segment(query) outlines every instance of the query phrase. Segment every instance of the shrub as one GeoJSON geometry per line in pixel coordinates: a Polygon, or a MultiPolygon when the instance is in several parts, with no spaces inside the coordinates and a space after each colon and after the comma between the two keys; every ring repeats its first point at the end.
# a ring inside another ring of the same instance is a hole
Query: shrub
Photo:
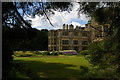
{"type": "Polygon", "coordinates": [[[90,51],[88,50],[84,50],[80,52],[80,54],[85,55],[89,55],[90,53],[90,51]]]}
{"type": "Polygon", "coordinates": [[[64,53],[62,52],[58,52],[59,55],[62,55],[64,53]]]}
{"type": "Polygon", "coordinates": [[[50,55],[50,52],[48,51],[41,51],[42,55],[50,55]]]}
{"type": "Polygon", "coordinates": [[[80,66],[81,72],[83,74],[85,74],[89,72],[90,71],[88,67],[84,66],[80,66]]]}
{"type": "Polygon", "coordinates": [[[20,56],[23,55],[23,51],[14,51],[14,56],[18,57],[22,57],[20,56]]]}
{"type": "Polygon", "coordinates": [[[34,53],[30,52],[24,52],[26,53],[21,56],[22,57],[27,57],[34,56],[34,53]]]}
{"type": "Polygon", "coordinates": [[[22,51],[15,51],[14,54],[14,56],[19,57],[28,57],[36,55],[32,52],[28,51],[25,51],[27,52],[22,51]]]}
{"type": "Polygon", "coordinates": [[[42,55],[42,52],[40,51],[35,51],[33,52],[37,55],[42,55]]]}
{"type": "Polygon", "coordinates": [[[57,52],[52,52],[52,55],[56,56],[60,54],[57,52]]]}

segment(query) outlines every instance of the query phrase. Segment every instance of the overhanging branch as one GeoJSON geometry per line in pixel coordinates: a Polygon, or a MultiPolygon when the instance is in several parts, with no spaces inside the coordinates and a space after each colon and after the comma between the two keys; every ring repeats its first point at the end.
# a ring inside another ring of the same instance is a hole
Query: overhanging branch
{"type": "Polygon", "coordinates": [[[44,9],[44,4],[42,2],[43,12],[51,25],[54,27],[52,23],[46,13],[44,9]]]}

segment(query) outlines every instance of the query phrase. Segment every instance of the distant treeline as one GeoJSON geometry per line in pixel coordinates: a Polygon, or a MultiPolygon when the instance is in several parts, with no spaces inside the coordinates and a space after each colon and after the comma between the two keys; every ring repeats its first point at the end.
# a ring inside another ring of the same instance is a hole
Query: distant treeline
{"type": "Polygon", "coordinates": [[[22,50],[22,51],[26,50],[24,51],[29,50],[33,51],[38,50],[43,50],[41,51],[46,50],[48,50],[48,30],[46,29],[38,30],[34,28],[33,30],[29,29],[25,29],[17,27],[11,28],[7,26],[4,26],[2,30],[3,30],[2,33],[3,37],[2,35],[3,40],[2,38],[4,44],[11,47],[13,51],[14,50],[22,50]]]}

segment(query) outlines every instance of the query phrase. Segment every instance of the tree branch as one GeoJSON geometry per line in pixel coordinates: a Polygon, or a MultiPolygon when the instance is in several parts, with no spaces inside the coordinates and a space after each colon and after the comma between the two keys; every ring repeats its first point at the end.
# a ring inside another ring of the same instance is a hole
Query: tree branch
{"type": "Polygon", "coordinates": [[[44,9],[44,4],[42,2],[43,12],[51,25],[54,27],[46,13],[44,9]]]}
{"type": "Polygon", "coordinates": [[[12,5],[16,13],[21,20],[28,28],[32,28],[31,25],[26,22],[20,14],[17,9],[16,7],[12,2],[12,5]]]}

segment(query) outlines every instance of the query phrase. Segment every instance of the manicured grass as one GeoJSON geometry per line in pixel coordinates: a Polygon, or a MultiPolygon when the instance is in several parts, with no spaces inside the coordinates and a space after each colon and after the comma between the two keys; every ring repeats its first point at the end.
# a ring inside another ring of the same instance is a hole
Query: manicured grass
{"type": "MultiPolygon", "coordinates": [[[[38,57],[15,57],[13,63],[18,63],[24,65],[25,68],[32,72],[32,75],[27,75],[25,76],[27,77],[31,77],[35,75],[36,77],[43,78],[78,78],[85,77],[85,73],[86,75],[85,71],[83,74],[83,70],[79,67],[82,66],[90,68],[91,65],[84,57],[80,56],[40,56],[38,57]]],[[[29,74],[31,72],[27,73],[29,74]]],[[[24,71],[24,68],[23,69],[24,71]]]]}

